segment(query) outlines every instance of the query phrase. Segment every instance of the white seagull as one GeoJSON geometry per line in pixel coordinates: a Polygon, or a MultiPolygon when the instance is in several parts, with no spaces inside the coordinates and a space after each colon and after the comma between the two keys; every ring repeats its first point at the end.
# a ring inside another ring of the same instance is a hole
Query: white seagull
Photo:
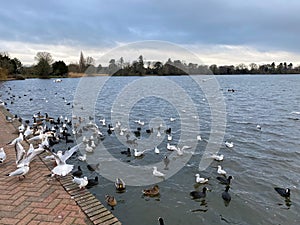
{"type": "Polygon", "coordinates": [[[24,137],[26,138],[32,134],[33,134],[33,129],[30,129],[30,126],[27,126],[26,130],[24,132],[24,137]]]}
{"type": "Polygon", "coordinates": [[[144,122],[139,120],[135,120],[134,122],[139,124],[140,126],[144,126],[144,122]]]}
{"type": "Polygon", "coordinates": [[[136,150],[138,149],[134,149],[134,156],[136,157],[140,157],[144,155],[144,152],[147,150],[141,151],[136,150]]]}
{"type": "Polygon", "coordinates": [[[222,168],[219,164],[218,166],[217,173],[221,175],[226,175],[226,171],[222,169],[222,168]]]}
{"type": "Polygon", "coordinates": [[[226,147],[231,148],[234,146],[233,142],[230,142],[226,141],[225,143],[226,147]]]}
{"type": "Polygon", "coordinates": [[[173,122],[177,119],[176,118],[172,118],[171,116],[170,121],[173,122]]]}
{"type": "Polygon", "coordinates": [[[208,180],[209,179],[200,177],[200,174],[197,174],[195,175],[196,179],[195,178],[196,183],[203,184],[208,182],[208,180]]]}
{"type": "Polygon", "coordinates": [[[73,183],[78,184],[80,189],[84,188],[88,183],[88,180],[86,176],[82,178],[74,177],[73,178],[73,183]]]}
{"type": "Polygon", "coordinates": [[[25,175],[29,172],[29,168],[30,169],[28,165],[24,165],[24,166],[19,168],[12,172],[8,174],[5,175],[8,176],[18,176],[19,178],[19,180],[22,175],[24,179],[25,177],[25,175]]]}
{"type": "Polygon", "coordinates": [[[177,147],[174,145],[170,145],[168,142],[167,144],[167,149],[171,151],[177,150],[177,147]]]}
{"type": "Polygon", "coordinates": [[[215,154],[212,154],[211,157],[212,158],[217,161],[222,161],[224,159],[224,155],[223,154],[219,155],[215,154]]]}
{"type": "Polygon", "coordinates": [[[52,152],[50,152],[54,155],[57,165],[57,166],[52,169],[53,177],[54,175],[65,176],[71,172],[74,166],[66,163],[66,160],[70,158],[73,154],[75,152],[78,150],[81,143],[73,147],[69,150],[65,151],[63,155],[62,151],[58,151],[57,154],[52,152]]]}
{"type": "Polygon", "coordinates": [[[82,161],[86,161],[86,154],[85,154],[78,156],[78,160],[82,161]]]}
{"type": "Polygon", "coordinates": [[[155,146],[154,151],[157,155],[158,154],[160,153],[160,150],[156,147],[155,146]]]}
{"type": "Polygon", "coordinates": [[[94,151],[94,148],[90,146],[88,145],[90,144],[86,144],[85,151],[91,153],[94,151]]]}
{"type": "Polygon", "coordinates": [[[19,136],[10,142],[9,141],[9,145],[14,145],[18,142],[22,142],[24,140],[23,135],[23,133],[20,133],[19,136]]]}
{"type": "MultiPolygon", "coordinates": [[[[44,145],[39,144],[39,147],[37,149],[31,149],[31,147],[30,148],[27,152],[25,156],[22,160],[18,162],[17,167],[19,168],[25,166],[23,165],[27,165],[29,166],[31,161],[32,161],[34,157],[45,151],[44,147],[42,146],[44,145]]],[[[33,145],[32,147],[33,148],[33,145]]]]}
{"type": "Polygon", "coordinates": [[[164,174],[163,173],[158,171],[156,166],[154,166],[153,169],[153,175],[157,177],[163,177],[166,175],[164,174]]]}
{"type": "Polygon", "coordinates": [[[6,159],[6,154],[3,147],[1,147],[0,150],[0,163],[3,163],[6,159]]]}
{"type": "Polygon", "coordinates": [[[17,142],[15,145],[16,161],[17,166],[18,164],[25,156],[26,151],[25,150],[23,146],[22,146],[20,142],[17,142]]]}

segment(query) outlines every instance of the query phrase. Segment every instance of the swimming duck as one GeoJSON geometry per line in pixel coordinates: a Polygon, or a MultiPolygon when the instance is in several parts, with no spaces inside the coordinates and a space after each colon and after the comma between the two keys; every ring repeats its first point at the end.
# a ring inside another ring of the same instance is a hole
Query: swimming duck
{"type": "Polygon", "coordinates": [[[131,152],[130,148],[127,148],[127,150],[121,151],[121,154],[124,154],[128,156],[129,158],[131,156],[131,152]]]}
{"type": "Polygon", "coordinates": [[[88,183],[86,187],[87,189],[88,187],[88,189],[99,184],[98,176],[97,176],[93,179],[88,179],[88,183]]]}
{"type": "Polygon", "coordinates": [[[190,192],[190,197],[191,195],[193,199],[198,199],[207,197],[206,196],[206,191],[209,190],[205,187],[203,187],[202,191],[194,191],[190,192]]]}
{"type": "Polygon", "coordinates": [[[234,179],[232,178],[234,177],[230,176],[227,178],[221,177],[217,177],[217,178],[221,184],[228,185],[230,185],[231,179],[234,179]]]}
{"type": "Polygon", "coordinates": [[[125,190],[126,186],[124,181],[120,178],[116,178],[115,186],[117,191],[121,192],[125,190]]]}
{"type": "Polygon", "coordinates": [[[208,182],[208,180],[209,179],[200,177],[200,174],[197,174],[195,175],[196,179],[196,183],[203,184],[208,182]]]}
{"type": "Polygon", "coordinates": [[[285,188],[275,187],[275,189],[274,187],[275,191],[283,197],[290,197],[290,189],[289,188],[285,188]]]}
{"type": "Polygon", "coordinates": [[[142,191],[144,195],[152,197],[159,195],[159,187],[157,184],[155,185],[151,188],[147,189],[145,189],[142,191]]]}
{"type": "Polygon", "coordinates": [[[230,186],[226,186],[226,188],[224,192],[222,193],[222,197],[225,202],[229,203],[231,201],[231,197],[229,193],[228,193],[230,186]]]}
{"type": "Polygon", "coordinates": [[[105,200],[108,205],[111,206],[111,209],[112,211],[117,204],[117,202],[114,196],[105,195],[105,200]]]}

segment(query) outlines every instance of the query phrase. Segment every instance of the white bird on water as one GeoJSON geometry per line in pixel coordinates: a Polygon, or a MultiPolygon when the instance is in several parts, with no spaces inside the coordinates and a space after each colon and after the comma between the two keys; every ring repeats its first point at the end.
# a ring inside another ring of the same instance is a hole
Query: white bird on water
{"type": "Polygon", "coordinates": [[[217,173],[221,175],[226,175],[226,171],[222,169],[222,168],[219,164],[218,166],[217,173]]]}
{"type": "Polygon", "coordinates": [[[82,161],[86,161],[86,154],[85,154],[78,156],[78,160],[82,161]]]}
{"type": "Polygon", "coordinates": [[[94,148],[90,146],[89,145],[87,142],[85,149],[86,152],[92,153],[94,150],[94,148]]]}
{"type": "Polygon", "coordinates": [[[170,145],[168,142],[167,144],[167,149],[171,151],[177,150],[177,147],[174,145],[170,145]]]}
{"type": "Polygon", "coordinates": [[[197,141],[201,141],[202,139],[200,135],[197,136],[197,141]]]}
{"type": "Polygon", "coordinates": [[[159,130],[157,133],[157,137],[161,137],[161,134],[159,130]]]}
{"type": "Polygon", "coordinates": [[[155,146],[154,152],[157,154],[161,153],[160,152],[160,150],[156,147],[155,146]]]}
{"type": "Polygon", "coordinates": [[[139,157],[143,156],[146,150],[142,151],[138,151],[137,149],[134,149],[134,155],[135,157],[139,157]]]}
{"type": "Polygon", "coordinates": [[[231,148],[234,146],[233,142],[230,142],[226,141],[225,143],[226,147],[231,148]]]}
{"type": "Polygon", "coordinates": [[[6,154],[3,147],[1,147],[0,150],[0,163],[3,163],[6,159],[6,154]]]}
{"type": "Polygon", "coordinates": [[[171,116],[170,121],[173,122],[177,119],[176,118],[172,118],[171,116]]]}
{"type": "Polygon", "coordinates": [[[195,175],[196,179],[195,178],[196,183],[203,184],[208,182],[208,180],[209,179],[200,177],[200,174],[197,174],[195,175]]]}
{"type": "Polygon", "coordinates": [[[156,166],[154,166],[153,169],[153,175],[157,177],[164,177],[165,175],[165,174],[159,171],[158,171],[156,166]]]}
{"type": "Polygon", "coordinates": [[[73,183],[78,184],[80,189],[84,188],[88,183],[88,180],[86,176],[82,178],[74,177],[73,178],[73,183]]]}
{"type": "Polygon", "coordinates": [[[144,126],[144,122],[140,120],[135,120],[134,122],[139,124],[140,126],[144,126]]]}
{"type": "Polygon", "coordinates": [[[219,155],[215,154],[212,154],[211,157],[212,158],[217,161],[222,161],[224,159],[224,155],[223,154],[219,155]]]}

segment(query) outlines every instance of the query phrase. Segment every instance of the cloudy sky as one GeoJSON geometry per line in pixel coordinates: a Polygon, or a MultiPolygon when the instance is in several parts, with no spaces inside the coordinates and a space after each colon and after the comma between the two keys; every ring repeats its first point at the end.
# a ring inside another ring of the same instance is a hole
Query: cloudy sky
{"type": "Polygon", "coordinates": [[[50,52],[55,60],[63,60],[67,63],[78,61],[81,50],[87,56],[91,56],[96,59],[110,50],[133,42],[149,40],[165,41],[173,43],[194,53],[206,64],[234,64],[255,62],[259,64],[285,61],[300,65],[300,46],[299,42],[300,32],[300,0],[250,0],[246,1],[238,0],[130,0],[57,0],[26,0],[22,1],[10,0],[1,2],[0,15],[0,52],[8,52],[11,57],[17,57],[25,64],[35,64],[34,57],[38,51],[45,51],[50,52]]]}

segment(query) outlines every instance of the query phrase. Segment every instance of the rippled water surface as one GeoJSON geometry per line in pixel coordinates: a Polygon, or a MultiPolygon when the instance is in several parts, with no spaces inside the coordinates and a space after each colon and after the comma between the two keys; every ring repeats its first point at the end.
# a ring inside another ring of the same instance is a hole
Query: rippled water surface
{"type": "MultiPolygon", "coordinates": [[[[300,76],[293,75],[271,76],[246,75],[244,76],[216,76],[219,86],[218,90],[224,97],[226,108],[226,131],[223,139],[233,141],[234,148],[226,148],[223,141],[219,153],[224,154],[224,161],[220,163],[230,175],[234,176],[230,190],[232,200],[227,207],[220,196],[225,187],[218,183],[216,169],[218,163],[214,162],[200,174],[211,179],[206,186],[210,189],[205,199],[201,201],[193,201],[189,195],[190,191],[203,188],[195,186],[195,174],[199,172],[198,168],[200,159],[207,145],[211,129],[212,114],[208,98],[192,79],[186,76],[166,78],[180,86],[189,97],[195,106],[200,123],[199,131],[203,140],[198,142],[194,153],[185,152],[191,155],[191,159],[175,175],[159,183],[161,196],[154,198],[143,197],[141,191],[148,186],[128,186],[125,193],[116,193],[113,182],[100,176],[100,185],[89,190],[104,203],[104,195],[108,193],[116,196],[118,203],[113,212],[124,224],[156,224],[159,216],[163,217],[166,224],[178,225],[195,224],[300,224],[299,208],[300,196],[299,188],[300,154],[299,150],[300,142],[300,76]],[[287,202],[273,190],[275,186],[291,188],[291,201],[287,202]],[[232,88],[236,92],[227,92],[232,88]],[[261,130],[257,129],[257,125],[261,125],[261,130]]],[[[160,155],[155,155],[154,151],[148,152],[142,160],[124,156],[119,152],[127,148],[118,138],[117,134],[106,135],[107,127],[101,127],[98,119],[105,118],[110,124],[112,106],[123,92],[129,99],[134,96],[142,96],[130,109],[129,116],[129,125],[132,130],[136,129],[137,125],[134,121],[139,119],[146,122],[142,129],[142,137],[138,140],[140,144],[148,137],[145,131],[158,117],[166,127],[172,127],[173,140],[171,144],[178,144],[184,130],[180,118],[187,103],[181,95],[176,96],[177,91],[169,86],[152,95],[145,96],[147,86],[138,88],[130,92],[131,96],[122,89],[142,78],[138,77],[110,77],[99,93],[95,107],[95,119],[101,130],[106,136],[102,143],[116,159],[131,165],[149,165],[161,161],[164,154],[171,154],[166,149],[167,137],[157,144],[161,151],[160,155]],[[169,102],[170,93],[180,102],[179,107],[169,102]],[[174,122],[169,121],[171,117],[176,118],[174,122]]],[[[0,83],[1,99],[6,102],[9,110],[25,119],[31,119],[33,113],[46,112],[53,117],[64,116],[71,117],[73,101],[80,79],[65,79],[60,83],[55,83],[51,80],[29,79],[22,81],[10,81],[0,83]]],[[[192,123],[195,114],[189,114],[189,109],[185,109],[184,117],[191,118],[187,123],[192,123]]],[[[76,100],[78,105],[88,97],[83,95],[76,100]]],[[[87,170],[82,163],[86,176],[96,176],[87,170]]],[[[199,134],[195,130],[195,135],[190,135],[191,142],[199,134]]],[[[59,148],[66,148],[65,144],[61,144],[59,148]]],[[[151,166],[148,175],[152,176],[151,166]]],[[[113,107],[121,108],[122,104],[113,107]]],[[[74,164],[79,163],[73,159],[74,164]]],[[[93,83],[93,78],[89,78],[93,83]]]]}

